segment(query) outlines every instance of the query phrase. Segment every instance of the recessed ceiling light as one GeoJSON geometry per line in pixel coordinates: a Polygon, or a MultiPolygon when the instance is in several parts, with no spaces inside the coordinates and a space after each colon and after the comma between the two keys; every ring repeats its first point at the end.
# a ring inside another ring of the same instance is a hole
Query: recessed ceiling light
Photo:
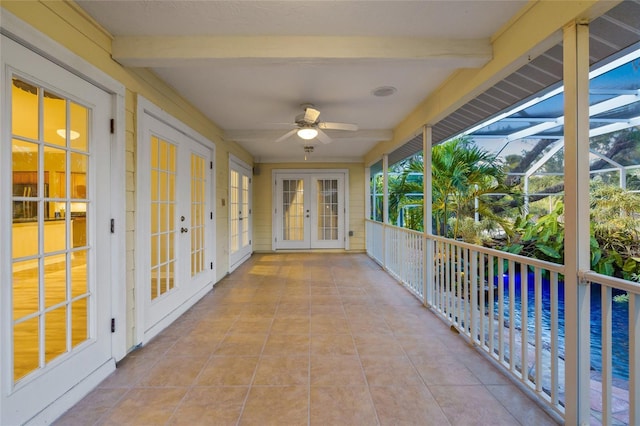
{"type": "Polygon", "coordinates": [[[374,96],[381,97],[385,97],[390,96],[396,93],[397,91],[396,87],[390,86],[382,86],[373,90],[372,93],[374,96]]]}

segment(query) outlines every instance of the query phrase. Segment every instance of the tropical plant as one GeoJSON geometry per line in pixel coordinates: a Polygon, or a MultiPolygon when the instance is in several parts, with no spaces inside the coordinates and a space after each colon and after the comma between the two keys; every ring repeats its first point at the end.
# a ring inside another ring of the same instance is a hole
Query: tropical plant
{"type": "MultiPolygon", "coordinates": [[[[501,162],[493,155],[475,145],[467,138],[461,137],[433,147],[432,152],[433,198],[433,209],[436,222],[436,232],[441,235],[449,235],[447,224],[451,216],[457,219],[473,216],[476,212],[500,224],[507,230],[509,224],[502,217],[495,215],[489,205],[487,195],[496,192],[509,192],[504,184],[505,176],[501,162]]],[[[459,236],[459,220],[453,222],[454,227],[451,236],[455,238],[459,236]]]]}

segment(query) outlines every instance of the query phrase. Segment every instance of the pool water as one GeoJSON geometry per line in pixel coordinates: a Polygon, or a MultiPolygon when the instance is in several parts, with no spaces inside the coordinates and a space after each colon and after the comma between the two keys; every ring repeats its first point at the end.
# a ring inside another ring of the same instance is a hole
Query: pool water
{"type": "MultiPolygon", "coordinates": [[[[629,376],[629,345],[628,322],[628,302],[624,301],[620,302],[612,301],[612,376],[619,379],[628,380],[629,376]]],[[[591,350],[591,369],[600,372],[602,367],[601,350],[602,329],[601,324],[602,313],[601,304],[601,286],[597,284],[591,284],[591,324],[590,328],[591,350]]],[[[549,279],[542,279],[542,338],[544,347],[549,347],[551,333],[550,284],[549,279]]],[[[529,339],[532,344],[535,338],[535,300],[534,273],[529,273],[527,277],[527,318],[526,323],[529,334],[529,339]]],[[[565,347],[564,312],[564,282],[558,282],[558,347],[559,355],[564,358],[565,347]]],[[[520,274],[515,276],[514,315],[516,329],[522,329],[521,289],[520,274]]],[[[505,320],[509,321],[509,280],[506,274],[503,279],[504,293],[504,312],[505,320]]],[[[498,313],[498,302],[497,299],[494,303],[494,312],[498,313]]],[[[624,292],[613,290],[613,296],[624,294],[624,292]]]]}

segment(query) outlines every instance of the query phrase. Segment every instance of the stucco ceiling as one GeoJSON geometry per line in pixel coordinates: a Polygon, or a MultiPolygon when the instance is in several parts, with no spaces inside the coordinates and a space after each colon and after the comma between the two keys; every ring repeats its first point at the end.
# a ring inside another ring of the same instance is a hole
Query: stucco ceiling
{"type": "Polygon", "coordinates": [[[125,66],[149,68],[220,127],[227,138],[242,144],[259,162],[300,161],[304,158],[304,145],[312,144],[316,148],[307,161],[358,161],[378,142],[389,139],[395,126],[458,68],[480,67],[491,58],[490,38],[527,4],[527,0],[360,1],[136,1],[90,0],[77,3],[114,36],[113,57],[125,66]],[[327,131],[333,142],[303,141],[295,135],[279,143],[274,141],[291,128],[304,103],[311,103],[321,112],[320,121],[355,123],[361,129],[355,132],[327,131]],[[389,97],[375,97],[371,91],[382,86],[393,86],[398,90],[389,97]]]}

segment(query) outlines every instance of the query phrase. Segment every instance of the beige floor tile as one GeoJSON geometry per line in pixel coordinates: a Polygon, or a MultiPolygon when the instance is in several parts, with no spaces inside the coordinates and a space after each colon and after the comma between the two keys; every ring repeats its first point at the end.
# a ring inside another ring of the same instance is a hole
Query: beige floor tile
{"type": "Polygon", "coordinates": [[[58,425],[125,424],[243,425],[250,424],[287,426],[298,424],[359,426],[364,425],[428,425],[503,424],[548,425],[551,419],[470,346],[364,254],[288,253],[284,254],[257,254],[216,285],[214,289],[146,346],[129,354],[98,388],[59,419],[58,425]]]}
{"type": "Polygon", "coordinates": [[[272,334],[308,334],[310,329],[310,321],[308,316],[291,317],[291,318],[277,316],[273,321],[270,332],[272,334]]]}
{"type": "Polygon", "coordinates": [[[226,336],[214,351],[215,355],[235,355],[242,356],[259,355],[262,351],[267,335],[262,333],[258,334],[248,334],[234,333],[226,336]]]}
{"type": "Polygon", "coordinates": [[[248,387],[194,387],[189,390],[176,410],[169,422],[170,425],[182,425],[186,426],[209,425],[236,425],[240,416],[244,401],[248,391],[248,387]]]}
{"type": "Polygon", "coordinates": [[[265,345],[263,353],[265,355],[309,355],[309,343],[310,339],[308,334],[270,334],[265,345]]]}
{"type": "Polygon", "coordinates": [[[218,356],[213,356],[204,367],[196,380],[196,384],[202,386],[238,386],[249,385],[253,378],[259,357],[218,356]]]}
{"type": "Polygon", "coordinates": [[[378,424],[376,413],[373,405],[371,401],[371,396],[367,387],[363,386],[330,387],[316,386],[311,386],[311,392],[310,403],[309,424],[321,426],[330,425],[374,425],[378,424]]]}
{"type": "Polygon", "coordinates": [[[149,372],[146,377],[139,382],[138,386],[156,387],[163,386],[190,386],[194,381],[207,362],[208,357],[189,357],[179,356],[175,357],[169,356],[157,362],[149,372]]]}
{"type": "Polygon", "coordinates": [[[427,385],[477,385],[481,383],[477,377],[463,364],[450,356],[446,356],[439,359],[428,355],[409,355],[416,369],[427,385]]]}
{"type": "Polygon", "coordinates": [[[357,351],[352,336],[348,334],[315,334],[311,336],[311,354],[316,355],[357,355],[357,351]]]}
{"type": "Polygon", "coordinates": [[[97,386],[100,388],[130,388],[136,385],[141,380],[145,378],[158,360],[155,359],[151,360],[146,356],[139,356],[129,355],[122,360],[117,366],[116,370],[112,373],[103,381],[97,386]]]}
{"type": "Polygon", "coordinates": [[[277,386],[292,385],[307,385],[309,382],[309,356],[264,356],[260,359],[253,383],[255,385],[273,385],[277,386]]]}
{"type": "Polygon", "coordinates": [[[426,387],[422,385],[412,386],[397,386],[389,387],[371,386],[370,390],[376,411],[381,425],[431,425],[444,426],[450,424],[442,410],[426,387]]]}
{"type": "Polygon", "coordinates": [[[246,317],[244,315],[235,321],[228,331],[228,333],[253,334],[267,333],[269,331],[272,322],[271,317],[264,318],[262,317],[254,317],[252,316],[246,317]]]}
{"type": "Polygon", "coordinates": [[[135,426],[140,425],[151,425],[164,424],[168,421],[176,407],[187,392],[187,388],[180,388],[172,387],[170,388],[137,388],[130,390],[120,402],[106,414],[104,418],[100,420],[100,424],[120,426],[129,425],[135,426]]]}
{"type": "Polygon", "coordinates": [[[489,391],[523,426],[550,426],[556,424],[537,404],[528,397],[513,384],[507,384],[505,385],[488,385],[486,386],[489,391]]]}
{"type": "Polygon", "coordinates": [[[406,356],[361,356],[361,362],[368,382],[370,386],[414,386],[423,384],[422,380],[410,361],[406,356]]]}
{"type": "Polygon", "coordinates": [[[312,334],[350,334],[349,322],[344,318],[341,317],[333,318],[329,316],[323,315],[321,316],[312,316],[311,319],[310,329],[312,334]]]}
{"type": "Polygon", "coordinates": [[[356,334],[354,337],[358,352],[361,356],[365,355],[372,356],[403,356],[405,353],[402,347],[395,339],[395,337],[384,334],[356,334]]]}
{"type": "Polygon", "coordinates": [[[480,425],[511,426],[519,424],[518,420],[511,415],[504,407],[487,389],[484,385],[474,385],[458,386],[455,385],[451,386],[429,386],[429,389],[452,425],[480,425]]]}
{"type": "Polygon", "coordinates": [[[239,425],[253,425],[266,426],[270,425],[279,426],[285,425],[289,426],[304,425],[308,425],[309,399],[309,392],[307,386],[277,386],[257,387],[253,386],[250,391],[240,420],[239,425]]]}
{"type": "Polygon", "coordinates": [[[210,356],[218,346],[220,342],[224,339],[224,335],[218,334],[211,334],[200,333],[196,334],[189,334],[178,340],[166,353],[167,356],[210,356]]]}
{"type": "Polygon", "coordinates": [[[311,358],[311,386],[361,386],[366,383],[364,373],[361,366],[360,359],[356,356],[323,356],[313,355],[311,358]]]}
{"type": "Polygon", "coordinates": [[[82,426],[90,424],[94,424],[127,393],[127,389],[103,389],[99,388],[94,390],[90,393],[77,404],[57,420],[54,424],[56,426],[82,426]]]}

